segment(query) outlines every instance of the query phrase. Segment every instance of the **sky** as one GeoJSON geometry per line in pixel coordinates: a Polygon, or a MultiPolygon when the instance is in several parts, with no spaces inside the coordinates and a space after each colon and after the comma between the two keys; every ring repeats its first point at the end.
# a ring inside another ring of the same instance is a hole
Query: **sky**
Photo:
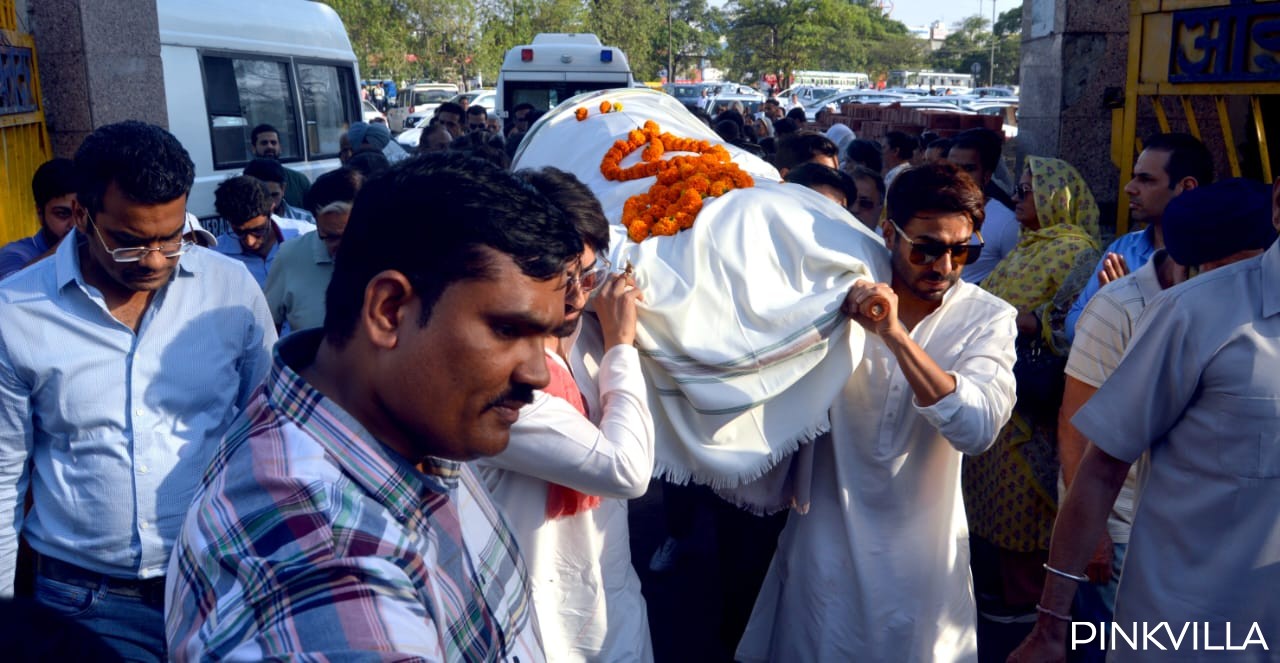
{"type": "MultiPolygon", "coordinates": [[[[891,17],[902,22],[910,27],[927,26],[936,20],[941,20],[948,28],[968,17],[979,13],[979,6],[984,17],[990,20],[993,0],[883,0],[886,6],[892,5],[891,17]]],[[[997,15],[1021,4],[1021,0],[995,0],[997,15]]]]}

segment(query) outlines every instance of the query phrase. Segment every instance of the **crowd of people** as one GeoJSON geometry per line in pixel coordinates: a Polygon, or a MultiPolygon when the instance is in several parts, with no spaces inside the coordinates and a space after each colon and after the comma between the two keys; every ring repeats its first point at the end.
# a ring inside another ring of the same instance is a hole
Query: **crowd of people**
{"type": "MultiPolygon", "coordinates": [[[[216,187],[217,225],[185,212],[195,170],[185,148],[163,128],[132,121],[97,128],[70,158],[46,162],[32,178],[39,232],[0,249],[0,595],[32,601],[7,605],[6,628],[58,634],[18,653],[103,660],[320,659],[583,661],[654,660],[647,610],[630,550],[626,501],[645,495],[654,472],[657,437],[635,340],[644,294],[631,267],[609,264],[610,224],[594,192],[571,174],[551,167],[511,172],[511,156],[538,113],[517,106],[507,132],[493,132],[483,113],[444,103],[430,120],[417,155],[400,154],[385,124],[353,123],[342,140],[341,167],[311,180],[279,163],[278,131],[264,124],[251,132],[252,162],[216,187]]],[[[809,510],[761,518],[718,502],[728,559],[750,560],[721,621],[727,656],[746,661],[1098,661],[1109,652],[1067,644],[1071,622],[1205,624],[1271,640],[1240,655],[1262,661],[1280,637],[1280,520],[1280,248],[1280,188],[1238,178],[1215,183],[1211,153],[1193,136],[1149,136],[1125,188],[1138,229],[1102,246],[1098,204],[1069,161],[1032,155],[1008,178],[999,134],[978,128],[944,140],[892,132],[879,144],[838,125],[820,134],[773,102],[762,120],[731,109],[704,121],[728,143],[770,161],[794,192],[808,187],[837,203],[832,210],[881,238],[890,268],[882,282],[859,280],[834,304],[868,339],[830,411],[830,430],[796,454],[812,465],[809,510]],[[983,623],[1015,628],[1017,639],[991,637],[983,623]]],[[[670,536],[648,563],[658,573],[680,563],[690,496],[667,485],[670,536]]],[[[1122,660],[1159,659],[1164,652],[1132,650],[1122,660]]]]}

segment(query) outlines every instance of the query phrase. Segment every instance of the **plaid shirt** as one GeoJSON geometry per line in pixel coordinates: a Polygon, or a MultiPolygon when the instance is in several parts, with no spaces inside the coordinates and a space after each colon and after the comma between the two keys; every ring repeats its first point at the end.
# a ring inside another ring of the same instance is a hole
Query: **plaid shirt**
{"type": "Polygon", "coordinates": [[[169,564],[167,635],[174,660],[293,658],[301,660],[417,660],[534,662],[543,660],[524,565],[508,527],[469,468],[452,461],[433,460],[427,474],[377,441],[349,415],[310,386],[289,367],[309,364],[322,335],[315,330],[295,334],[277,346],[269,379],[227,433],[190,509],[169,564]]]}

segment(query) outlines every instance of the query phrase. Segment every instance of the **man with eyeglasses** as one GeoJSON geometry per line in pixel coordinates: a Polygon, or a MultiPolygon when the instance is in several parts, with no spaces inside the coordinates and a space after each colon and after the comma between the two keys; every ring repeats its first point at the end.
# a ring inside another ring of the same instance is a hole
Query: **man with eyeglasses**
{"type": "Polygon", "coordinates": [[[870,229],[874,231],[880,227],[880,219],[883,210],[885,194],[885,185],[881,174],[865,166],[856,166],[850,171],[856,188],[857,198],[849,203],[850,212],[870,229]]]}
{"type": "Polygon", "coordinates": [[[487,131],[488,127],[487,110],[481,106],[472,106],[466,109],[466,126],[467,132],[487,131]]]}
{"type": "Polygon", "coordinates": [[[194,177],[193,163],[176,138],[161,128],[135,121],[100,127],[85,140],[74,157],[78,180],[75,227],[52,256],[0,284],[0,487],[0,596],[13,593],[17,537],[20,532],[36,553],[35,600],[89,627],[127,660],[165,660],[163,596],[168,557],[177,532],[217,442],[267,371],[276,334],[264,298],[244,269],[217,254],[187,243],[185,205],[194,177]],[[32,504],[24,514],[23,502],[30,489],[32,504]]]}
{"type": "Polygon", "coordinates": [[[736,656],[737,660],[866,660],[903,662],[977,660],[976,613],[968,561],[967,525],[960,489],[961,456],[987,450],[1010,415],[1015,396],[1013,373],[1016,310],[978,287],[960,280],[962,269],[980,253],[984,197],[974,182],[949,163],[928,163],[902,172],[890,188],[883,236],[890,255],[892,283],[855,282],[840,308],[869,332],[863,354],[831,410],[831,432],[813,443],[811,505],[807,514],[791,514],[736,656]],[[876,301],[888,310],[883,319],[867,315],[876,301]]]}
{"type": "Polygon", "coordinates": [[[215,248],[219,252],[244,264],[260,287],[264,289],[269,271],[281,244],[291,239],[316,230],[313,223],[280,217],[272,213],[273,201],[269,192],[262,182],[252,176],[238,176],[223,181],[215,191],[215,210],[229,224],[231,232],[220,235],[215,248]]]}
{"type": "Polygon", "coordinates": [[[635,346],[636,301],[642,298],[630,273],[612,274],[605,255],[611,235],[602,208],[592,192],[573,175],[550,167],[516,173],[569,216],[582,238],[585,250],[571,271],[565,293],[564,321],[545,342],[546,364],[552,380],[518,416],[506,451],[477,463],[495,502],[503,509],[528,566],[540,633],[548,660],[653,660],[644,598],[630,558],[627,500],[644,495],[654,468],[654,428],[635,346]],[[584,312],[589,298],[593,300],[595,315],[584,312]]]}

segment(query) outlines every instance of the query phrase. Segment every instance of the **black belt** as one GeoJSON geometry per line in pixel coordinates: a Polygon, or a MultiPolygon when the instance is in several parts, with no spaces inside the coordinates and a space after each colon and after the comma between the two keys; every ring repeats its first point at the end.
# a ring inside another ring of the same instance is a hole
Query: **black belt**
{"type": "Polygon", "coordinates": [[[93,590],[97,590],[105,584],[107,593],[137,598],[149,606],[164,608],[165,577],[147,579],[125,578],[110,576],[85,569],[49,556],[37,555],[37,574],[49,579],[93,590]]]}

